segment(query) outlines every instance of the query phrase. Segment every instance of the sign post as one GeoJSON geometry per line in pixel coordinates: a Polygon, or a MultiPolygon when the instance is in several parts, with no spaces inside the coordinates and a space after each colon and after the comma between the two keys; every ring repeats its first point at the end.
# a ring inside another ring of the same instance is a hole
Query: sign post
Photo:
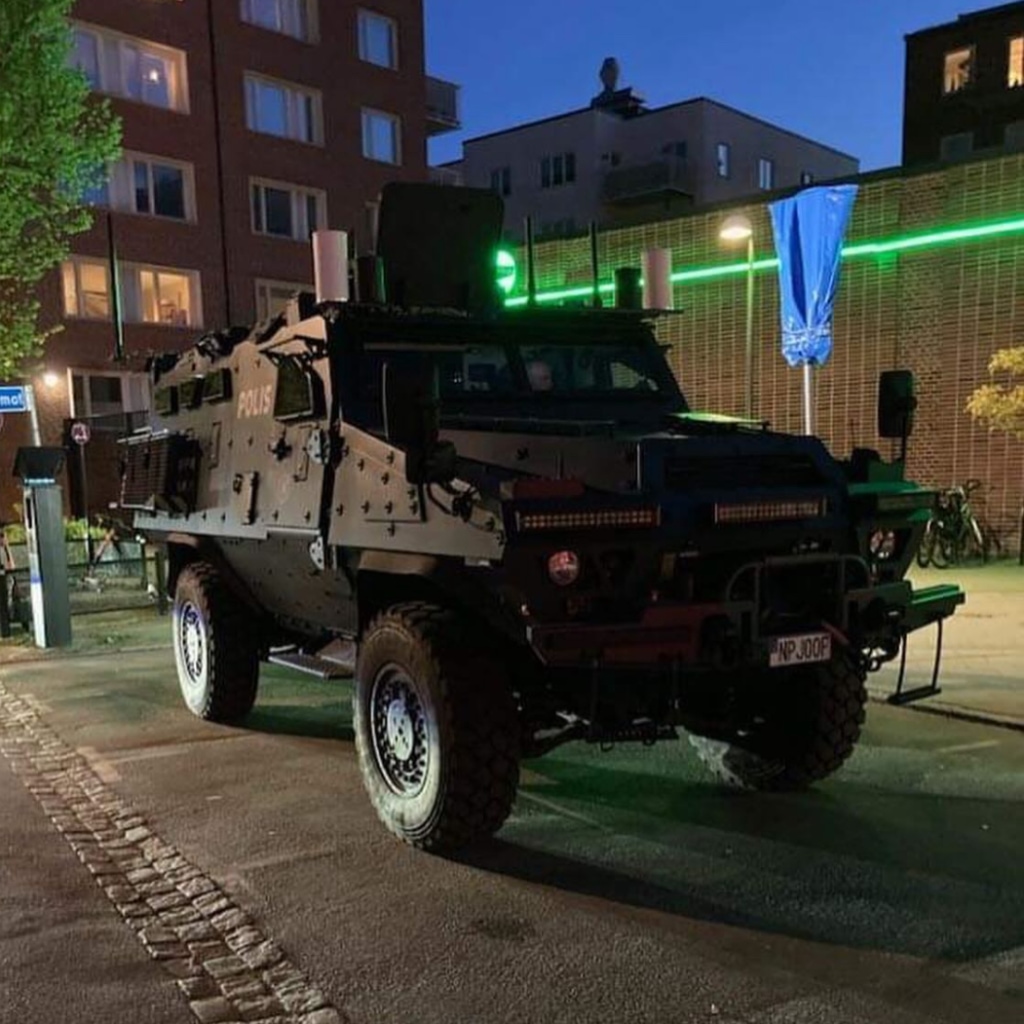
{"type": "Polygon", "coordinates": [[[20,413],[29,412],[31,421],[32,441],[34,446],[41,446],[41,436],[33,389],[31,385],[0,385],[0,413],[20,413]]]}
{"type": "Polygon", "coordinates": [[[71,438],[78,447],[79,466],[81,485],[82,507],[86,525],[85,542],[89,574],[93,569],[94,552],[90,527],[90,516],[85,448],[91,438],[91,431],[88,423],[81,421],[75,421],[71,427],[70,434],[71,438]]]}

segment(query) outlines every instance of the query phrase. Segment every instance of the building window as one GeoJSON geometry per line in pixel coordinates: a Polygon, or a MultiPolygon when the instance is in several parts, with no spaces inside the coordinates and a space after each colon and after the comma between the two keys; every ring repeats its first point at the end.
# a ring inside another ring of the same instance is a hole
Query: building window
{"type": "Polygon", "coordinates": [[[716,172],[718,177],[725,179],[729,178],[731,173],[731,148],[729,144],[721,142],[716,145],[716,172]]]}
{"type": "Polygon", "coordinates": [[[148,376],[143,374],[105,374],[89,372],[77,372],[71,370],[71,413],[74,418],[93,418],[103,416],[120,416],[127,412],[142,412],[149,409],[149,385],[148,376]]]}
{"type": "Polygon", "coordinates": [[[363,156],[368,159],[390,164],[399,164],[401,160],[400,137],[400,120],[395,116],[378,111],[363,109],[362,114],[362,136],[363,156]]]}
{"type": "Polygon", "coordinates": [[[361,60],[386,68],[397,69],[397,25],[393,19],[361,8],[358,13],[358,40],[359,56],[361,60]]]}
{"type": "Polygon", "coordinates": [[[311,284],[296,282],[287,282],[261,279],[257,279],[255,283],[256,303],[256,315],[258,321],[263,321],[282,313],[287,303],[296,293],[302,291],[311,292],[315,289],[311,284]]]}
{"type": "Polygon", "coordinates": [[[942,137],[940,141],[940,159],[944,161],[953,161],[969,157],[973,153],[974,145],[974,137],[973,132],[963,132],[942,137]]]}
{"type": "Polygon", "coordinates": [[[490,177],[490,184],[491,190],[502,196],[509,196],[511,193],[511,170],[509,165],[492,171],[490,177]]]}
{"type": "Polygon", "coordinates": [[[188,112],[185,52],[89,26],[75,25],[70,60],[85,76],[93,89],[149,105],[182,112],[188,112]]]}
{"type": "Polygon", "coordinates": [[[241,0],[241,16],[242,20],[256,26],[291,36],[304,41],[311,41],[314,37],[311,0],[241,0]]]}
{"type": "Polygon", "coordinates": [[[321,97],[319,93],[282,82],[246,74],[245,79],[246,117],[247,127],[251,130],[276,136],[319,145],[322,141],[321,124],[321,97]]]}
{"type": "Polygon", "coordinates": [[[576,166],[575,155],[572,151],[541,158],[541,187],[546,188],[559,186],[574,183],[576,179],[576,166]]]}
{"type": "Polygon", "coordinates": [[[62,264],[62,277],[64,308],[65,316],[93,319],[108,319],[111,315],[110,304],[109,268],[105,262],[70,259],[62,264]]]}
{"type": "Polygon", "coordinates": [[[971,84],[973,70],[974,54],[974,47],[965,47],[945,54],[944,61],[943,93],[948,94],[957,93],[971,84]]]}
{"type": "Polygon", "coordinates": [[[688,154],[688,145],[686,141],[677,141],[663,145],[662,150],[663,155],[683,160],[687,158],[688,154]]]}
{"type": "Polygon", "coordinates": [[[1008,72],[1007,83],[1009,88],[1015,88],[1024,85],[1024,35],[1009,39],[1008,72]]]}
{"type": "Polygon", "coordinates": [[[312,190],[277,182],[253,181],[251,185],[252,228],[255,233],[303,241],[308,240],[313,231],[326,226],[326,194],[319,190],[312,190]]]}
{"type": "Polygon", "coordinates": [[[758,185],[760,189],[766,191],[770,190],[774,187],[775,175],[775,164],[773,160],[766,158],[760,158],[758,161],[758,185]]]}
{"type": "Polygon", "coordinates": [[[800,185],[805,186],[813,184],[815,179],[814,174],[808,171],[802,171],[800,174],[800,185]]]}
{"type": "Polygon", "coordinates": [[[194,198],[193,171],[191,165],[168,160],[164,158],[129,152],[108,169],[105,182],[88,189],[82,200],[89,205],[107,206],[116,210],[161,216],[181,220],[194,220],[194,198]]]}
{"type": "MultiPolygon", "coordinates": [[[[199,274],[193,271],[129,263],[123,263],[118,267],[122,301],[122,316],[125,322],[150,323],[182,327],[194,327],[201,324],[199,274]]],[[[73,258],[62,265],[62,277],[65,314],[70,317],[108,319],[111,315],[109,267],[105,261],[73,258]]]]}
{"type": "Polygon", "coordinates": [[[1024,121],[1017,121],[1006,124],[1004,128],[1004,147],[1009,151],[1018,152],[1024,149],[1024,121]]]}

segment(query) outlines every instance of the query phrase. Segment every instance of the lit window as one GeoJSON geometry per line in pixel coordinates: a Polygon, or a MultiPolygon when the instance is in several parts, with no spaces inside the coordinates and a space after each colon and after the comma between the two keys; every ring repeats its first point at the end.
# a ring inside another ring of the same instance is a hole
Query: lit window
{"type": "Polygon", "coordinates": [[[245,79],[246,111],[247,126],[254,131],[316,144],[321,144],[320,120],[321,94],[283,83],[248,75],[245,79]]]}
{"type": "Polygon", "coordinates": [[[143,322],[185,327],[191,325],[191,288],[188,274],[164,270],[137,268],[137,317],[143,322]]]}
{"type": "Polygon", "coordinates": [[[967,47],[946,53],[944,60],[944,70],[943,91],[947,94],[955,93],[967,87],[971,84],[973,68],[974,52],[973,47],[967,47]]]}
{"type": "Polygon", "coordinates": [[[362,132],[363,154],[367,159],[393,164],[400,164],[400,124],[398,118],[390,114],[364,109],[362,113],[362,132]]]}
{"type": "Polygon", "coordinates": [[[1024,85],[1024,36],[1020,36],[1010,39],[1009,44],[1008,87],[1015,88],[1024,85]]]}
{"type": "Polygon", "coordinates": [[[257,279],[255,283],[256,293],[256,317],[258,321],[266,320],[282,312],[286,304],[296,293],[302,291],[313,292],[313,286],[305,283],[287,282],[257,279]]]}
{"type": "Polygon", "coordinates": [[[490,183],[491,190],[502,196],[509,196],[511,193],[511,171],[510,167],[506,166],[501,168],[496,169],[491,172],[490,183]]]}
{"type": "Polygon", "coordinates": [[[360,10],[358,16],[358,34],[359,56],[361,60],[386,68],[397,68],[397,28],[393,19],[365,10],[360,10]]]}
{"type": "Polygon", "coordinates": [[[775,165],[773,160],[766,158],[760,158],[758,162],[758,185],[761,190],[770,190],[774,187],[775,173],[775,165]]]}
{"type": "Polygon", "coordinates": [[[72,259],[62,263],[62,279],[65,315],[69,317],[79,317],[93,319],[106,319],[110,317],[110,294],[108,265],[104,262],[72,259]]]}
{"type": "Polygon", "coordinates": [[[105,29],[75,26],[69,63],[82,71],[93,89],[153,106],[184,112],[188,110],[186,79],[186,56],[184,52],[143,40],[120,35],[105,29]]]}
{"type": "Polygon", "coordinates": [[[721,142],[716,145],[716,172],[719,178],[729,178],[731,173],[731,149],[729,144],[721,142]]]}
{"type": "Polygon", "coordinates": [[[292,36],[300,40],[309,41],[313,38],[311,10],[309,0],[241,0],[241,17],[243,21],[273,31],[292,36]]]}
{"type": "Polygon", "coordinates": [[[304,241],[316,230],[326,225],[326,197],[324,191],[312,190],[277,182],[254,181],[251,185],[252,219],[253,232],[304,241]]]}

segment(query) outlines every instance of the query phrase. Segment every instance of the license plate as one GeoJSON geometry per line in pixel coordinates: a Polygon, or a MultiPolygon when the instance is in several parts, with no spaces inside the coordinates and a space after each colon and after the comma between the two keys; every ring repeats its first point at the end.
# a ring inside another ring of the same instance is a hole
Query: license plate
{"type": "Polygon", "coordinates": [[[773,668],[800,664],[830,661],[832,652],[832,636],[826,632],[773,638],[770,643],[769,656],[769,665],[773,668]]]}

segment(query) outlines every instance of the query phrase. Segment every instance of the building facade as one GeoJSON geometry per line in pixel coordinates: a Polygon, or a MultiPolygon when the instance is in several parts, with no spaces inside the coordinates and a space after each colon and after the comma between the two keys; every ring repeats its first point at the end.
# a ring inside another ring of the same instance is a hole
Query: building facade
{"type": "MultiPolygon", "coordinates": [[[[919,404],[908,456],[908,475],[924,484],[944,488],[976,477],[984,483],[971,505],[994,527],[1006,550],[1017,550],[1024,499],[1024,441],[989,430],[966,413],[967,399],[979,385],[992,381],[987,368],[994,351],[1022,344],[1024,325],[1024,153],[915,171],[895,169],[862,176],[850,224],[834,316],[834,349],[828,364],[815,372],[814,429],[837,457],[847,457],[854,447],[867,446],[894,458],[899,446],[876,436],[877,379],[883,370],[907,367],[917,375],[919,404]]],[[[775,250],[767,203],[761,201],[603,232],[599,237],[599,260],[607,283],[615,267],[639,266],[643,250],[657,246],[671,249],[676,313],[656,321],[659,338],[692,408],[742,416],[745,404],[745,255],[720,240],[719,233],[727,214],[743,211],[753,223],[756,260],[754,318],[754,413],[782,432],[802,432],[802,370],[790,368],[782,357],[778,278],[769,262],[775,250]]],[[[535,250],[539,301],[588,302],[592,293],[590,247],[587,237],[544,241],[535,250]]],[[[521,272],[513,303],[526,301],[521,272]]]]}
{"type": "Polygon", "coordinates": [[[903,135],[903,164],[915,165],[1024,150],[1024,3],[1018,2],[963,15],[956,20],[907,35],[903,135]]]}
{"type": "MultiPolygon", "coordinates": [[[[184,349],[205,329],[252,322],[274,312],[296,288],[312,285],[311,231],[325,227],[348,230],[354,252],[373,248],[379,192],[388,181],[426,179],[426,137],[458,126],[457,87],[425,75],[422,0],[136,0],[77,0],[72,11],[73,61],[123,120],[123,153],[104,186],[88,197],[97,212],[92,230],[74,239],[72,256],[42,287],[43,325],[61,328],[48,342],[35,386],[45,443],[62,443],[69,419],[92,420],[95,450],[107,425],[114,434],[125,427],[125,416],[149,407],[146,359],[157,352],[184,349]],[[117,352],[110,254],[116,248],[124,357],[117,352]]],[[[8,465],[17,443],[27,443],[26,425],[9,416],[0,437],[8,465]]],[[[6,479],[0,483],[4,517],[14,496],[6,479]]]]}
{"type": "Polygon", "coordinates": [[[605,227],[675,216],[690,209],[735,200],[752,195],[857,174],[857,159],[704,97],[650,110],[631,89],[619,89],[612,83],[585,108],[465,141],[462,160],[435,169],[435,181],[455,177],[470,186],[492,188],[503,196],[506,208],[505,229],[509,239],[521,239],[525,217],[531,216],[537,236],[567,235],[586,230],[592,220],[605,227]]]}

